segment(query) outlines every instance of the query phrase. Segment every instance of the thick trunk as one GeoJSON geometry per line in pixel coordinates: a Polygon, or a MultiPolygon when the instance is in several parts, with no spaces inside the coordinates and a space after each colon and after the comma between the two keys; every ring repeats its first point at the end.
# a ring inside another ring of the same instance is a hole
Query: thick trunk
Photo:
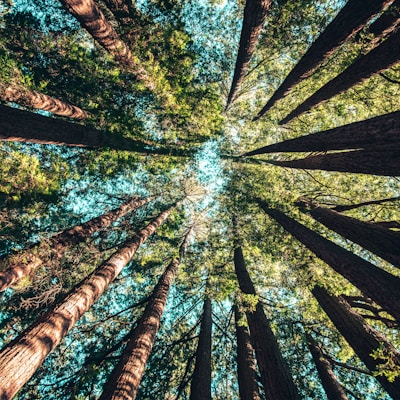
{"type": "Polygon", "coordinates": [[[348,68],[326,84],[310,97],[301,104],[287,116],[278,123],[281,125],[285,124],[295,118],[305,113],[311,109],[325,102],[335,96],[346,91],[352,87],[389,68],[396,64],[400,61],[400,31],[395,32],[388,39],[365,55],[361,56],[348,68]]]}
{"type": "Polygon", "coordinates": [[[240,312],[237,306],[234,307],[235,317],[235,322],[237,345],[237,369],[239,389],[240,399],[243,400],[261,400],[261,399],[257,382],[257,377],[256,366],[254,358],[254,350],[251,344],[250,335],[247,327],[239,323],[244,316],[240,312]]]}
{"type": "Polygon", "coordinates": [[[279,166],[300,169],[321,170],[341,172],[366,174],[382,176],[396,176],[400,175],[399,153],[400,146],[381,146],[374,149],[370,149],[331,153],[309,156],[305,158],[286,161],[273,160],[269,160],[268,163],[279,166]]]}
{"type": "Polygon", "coordinates": [[[268,11],[271,5],[271,0],[247,0],[245,5],[243,22],[238,52],[233,79],[227,102],[227,108],[230,105],[244,77],[254,50],[258,41],[258,37],[260,33],[268,11]]]}
{"type": "Polygon", "coordinates": [[[153,234],[156,230],[166,219],[175,207],[172,207],[162,213],[143,229],[136,234],[133,240],[127,242],[120,246],[119,250],[79,284],[62,300],[42,316],[0,352],[0,399],[5,400],[11,399],[30,378],[48,355],[60,342],[63,338],[72,328],[79,319],[103,293],[124,267],[132,258],[138,249],[149,236],[153,234]]]}
{"type": "Polygon", "coordinates": [[[263,154],[281,152],[318,152],[332,150],[359,149],[378,146],[391,145],[400,146],[400,111],[391,113],[324,131],[266,146],[246,153],[242,156],[251,156],[259,154],[263,154]]]}
{"type": "Polygon", "coordinates": [[[344,237],[356,243],[391,263],[397,267],[400,267],[400,236],[398,233],[382,227],[373,223],[365,222],[351,217],[345,216],[333,210],[320,206],[305,198],[303,198],[296,203],[301,207],[305,207],[310,215],[315,219],[344,237]]]}
{"type": "Polygon", "coordinates": [[[393,0],[349,0],[335,18],[313,44],[289,74],[264,107],[258,114],[255,120],[264,115],[276,102],[285,96],[300,82],[310,76],[313,71],[325,60],[332,55],[334,51],[363,28],[369,20],[375,17],[385,8],[393,2],[393,0]]]}
{"type": "Polygon", "coordinates": [[[190,392],[190,400],[211,400],[211,357],[212,335],[212,315],[211,300],[206,297],[204,304],[199,339],[196,351],[196,358],[194,371],[192,376],[190,392]]]}
{"type": "Polygon", "coordinates": [[[324,355],[317,343],[310,334],[306,333],[307,343],[320,378],[323,387],[329,400],[349,400],[342,386],[336,377],[334,373],[331,365],[324,355]]]}
{"type": "Polygon", "coordinates": [[[38,244],[31,247],[12,254],[5,262],[5,270],[0,271],[0,291],[3,291],[17,282],[21,278],[30,274],[36,269],[43,264],[43,259],[38,254],[41,247],[49,248],[56,253],[59,258],[69,247],[84,241],[94,233],[108,227],[119,218],[128,213],[146,204],[153,199],[153,197],[143,198],[144,199],[133,198],[123,204],[119,207],[84,223],[63,231],[49,238],[42,246],[38,244]]]}
{"type": "Polygon", "coordinates": [[[372,40],[372,44],[378,43],[393,32],[400,24],[400,0],[395,0],[389,8],[376,20],[369,26],[369,32],[375,36],[372,40]]]}
{"type": "Polygon", "coordinates": [[[370,205],[378,205],[382,204],[386,202],[392,202],[400,200],[400,197],[394,197],[392,198],[388,198],[363,202],[355,204],[347,205],[337,205],[331,209],[338,212],[348,211],[357,208],[370,205]]]}
{"type": "MultiPolygon", "coordinates": [[[[272,331],[268,320],[264,312],[262,305],[258,301],[255,311],[250,311],[246,312],[250,331],[251,339],[255,352],[262,383],[264,387],[267,398],[271,400],[291,400],[300,399],[295,386],[288,366],[283,358],[276,339],[272,331]]],[[[256,295],[256,291],[246,268],[244,259],[241,247],[236,247],[234,253],[234,259],[235,269],[241,291],[247,294],[256,295]]]]}
{"type": "Polygon", "coordinates": [[[368,262],[345,249],[324,238],[276,209],[269,208],[265,202],[259,200],[258,202],[261,207],[268,215],[274,219],[286,230],[301,242],[319,258],[328,264],[337,272],[346,278],[362,292],[373,300],[389,313],[394,316],[397,321],[400,321],[400,301],[399,297],[400,289],[400,279],[368,262]]]}
{"type": "MultiPolygon", "coordinates": [[[[371,354],[381,348],[384,353],[394,365],[398,368],[400,367],[400,355],[390,343],[380,334],[369,326],[362,317],[352,310],[350,305],[341,297],[331,296],[323,287],[317,286],[311,291],[320,305],[332,321],[335,326],[369,370],[372,372],[376,371],[379,366],[387,361],[380,358],[374,359],[371,354]]],[[[377,375],[376,378],[392,398],[397,400],[400,399],[400,379],[398,376],[392,383],[384,376],[377,375]]]]}

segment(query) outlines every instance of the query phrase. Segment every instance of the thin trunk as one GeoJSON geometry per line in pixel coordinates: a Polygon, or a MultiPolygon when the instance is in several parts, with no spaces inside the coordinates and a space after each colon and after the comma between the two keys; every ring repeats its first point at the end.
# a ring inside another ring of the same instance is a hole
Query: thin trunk
{"type": "Polygon", "coordinates": [[[323,387],[329,400],[349,400],[341,384],[338,380],[334,373],[331,365],[328,359],[324,355],[317,343],[309,333],[306,333],[306,337],[307,343],[317,370],[323,387]]]}
{"type": "Polygon", "coordinates": [[[400,62],[400,53],[399,49],[400,35],[400,31],[397,31],[381,44],[365,55],[361,56],[348,68],[326,84],[310,97],[301,104],[287,116],[278,123],[281,125],[285,124],[295,118],[305,113],[311,109],[325,102],[335,96],[344,92],[354,86],[363,82],[373,76],[391,67],[400,62]]]}
{"type": "Polygon", "coordinates": [[[400,111],[396,111],[388,114],[338,127],[328,130],[288,140],[267,146],[246,153],[242,156],[251,156],[259,154],[263,154],[281,152],[318,152],[332,150],[359,149],[384,145],[400,145],[400,111]]]}
{"type": "Polygon", "coordinates": [[[23,277],[29,275],[36,269],[42,265],[44,261],[39,252],[47,252],[51,251],[56,253],[57,257],[61,257],[69,247],[84,241],[96,232],[105,229],[118,219],[128,213],[146,204],[155,197],[139,199],[135,197],[124,203],[119,207],[77,226],[67,229],[51,237],[42,244],[36,244],[27,249],[22,250],[14,253],[3,262],[6,266],[5,270],[0,271],[0,291],[3,291],[15,283],[23,277]]]}
{"type": "Polygon", "coordinates": [[[299,169],[322,170],[330,171],[365,174],[383,176],[396,176],[400,175],[399,153],[400,146],[382,146],[370,149],[331,153],[309,156],[305,158],[286,161],[272,160],[268,160],[268,163],[279,166],[299,169]]]}
{"type": "Polygon", "coordinates": [[[306,198],[300,198],[296,204],[303,208],[315,219],[344,237],[361,246],[386,260],[400,269],[400,234],[372,223],[361,221],[355,218],[345,216],[328,208],[322,207],[306,198]]]}
{"type": "Polygon", "coordinates": [[[388,198],[363,202],[355,204],[347,205],[337,205],[331,209],[338,212],[348,211],[357,208],[370,205],[378,205],[382,204],[386,202],[392,202],[400,200],[400,196],[389,198],[388,198]]]}
{"type": "MultiPolygon", "coordinates": [[[[375,372],[383,364],[387,361],[398,368],[400,367],[400,355],[390,343],[379,333],[370,327],[361,316],[352,310],[350,305],[340,296],[331,296],[323,287],[317,286],[313,288],[312,292],[320,305],[336,327],[366,366],[371,372],[375,372]],[[385,360],[380,358],[375,359],[370,355],[380,349],[383,351],[385,357],[389,358],[385,360]]],[[[400,379],[398,376],[393,382],[389,382],[385,376],[377,375],[376,378],[382,386],[393,399],[400,400],[400,379]]],[[[386,371],[388,367],[384,367],[386,371]]]]}
{"type": "Polygon", "coordinates": [[[245,5],[242,29],[241,34],[238,53],[231,88],[228,96],[226,108],[228,108],[232,101],[244,77],[253,53],[258,41],[258,37],[260,33],[268,11],[271,5],[271,0],[247,0],[245,5]]]}
{"type": "Polygon", "coordinates": [[[237,369],[239,389],[240,399],[243,400],[261,400],[261,399],[257,382],[257,375],[256,366],[254,358],[254,350],[250,338],[248,328],[240,323],[244,316],[239,310],[238,306],[234,306],[236,335],[237,343],[237,369]]]}
{"type": "Polygon", "coordinates": [[[286,230],[301,242],[319,258],[328,264],[337,272],[346,278],[362,292],[382,307],[394,317],[398,321],[400,321],[400,301],[399,297],[400,289],[400,279],[368,262],[349,251],[324,238],[315,232],[294,220],[278,210],[270,208],[265,202],[258,200],[260,206],[270,217],[274,219],[286,230]]]}
{"type": "Polygon", "coordinates": [[[389,35],[399,26],[400,22],[400,0],[395,0],[389,8],[377,19],[370,25],[368,32],[374,35],[374,37],[371,42],[373,44],[378,43],[389,35]]]}
{"type": "Polygon", "coordinates": [[[61,341],[80,318],[104,292],[110,284],[132,258],[138,249],[156,230],[176,207],[174,206],[162,213],[143,229],[137,233],[132,240],[126,242],[106,261],[72,290],[68,295],[23,332],[0,352],[0,399],[5,400],[11,399],[30,378],[48,355],[61,341]]]}
{"type": "Polygon", "coordinates": [[[196,351],[196,357],[195,366],[191,381],[190,396],[190,400],[211,400],[211,357],[212,335],[212,311],[210,298],[206,298],[204,302],[202,319],[201,323],[199,339],[196,351]]]}
{"type": "MultiPolygon", "coordinates": [[[[247,311],[246,313],[250,331],[251,339],[255,352],[262,383],[268,400],[291,400],[300,399],[295,386],[288,366],[283,358],[276,339],[272,331],[268,320],[264,312],[262,305],[258,301],[255,311],[247,311]]],[[[234,253],[234,259],[235,269],[241,291],[246,294],[256,295],[256,291],[246,268],[244,259],[241,247],[236,247],[234,253]]]]}
{"type": "Polygon", "coordinates": [[[289,74],[264,107],[258,114],[255,119],[258,119],[266,113],[276,102],[288,94],[297,84],[311,75],[313,71],[335,52],[342,44],[348,40],[363,28],[369,21],[375,17],[385,8],[391,4],[394,0],[349,0],[343,8],[312,45],[289,74]]]}

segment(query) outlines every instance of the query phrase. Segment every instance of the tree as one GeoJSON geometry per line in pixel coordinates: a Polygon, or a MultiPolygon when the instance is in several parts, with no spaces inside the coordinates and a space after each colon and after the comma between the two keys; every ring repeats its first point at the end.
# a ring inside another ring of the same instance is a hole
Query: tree
{"type": "Polygon", "coordinates": [[[359,203],[355,204],[345,205],[337,205],[331,209],[335,211],[338,212],[348,211],[357,208],[370,205],[379,205],[388,202],[394,202],[400,200],[400,197],[391,197],[393,198],[388,198],[376,200],[372,200],[359,203]]]}

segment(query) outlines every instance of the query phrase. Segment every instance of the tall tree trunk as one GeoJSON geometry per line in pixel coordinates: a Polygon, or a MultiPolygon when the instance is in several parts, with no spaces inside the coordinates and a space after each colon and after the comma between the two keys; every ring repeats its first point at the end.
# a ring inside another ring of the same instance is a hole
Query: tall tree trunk
{"type": "Polygon", "coordinates": [[[285,96],[299,83],[310,76],[314,70],[333,54],[333,52],[363,28],[367,22],[375,17],[385,8],[391,4],[394,0],[349,0],[343,8],[312,45],[289,74],[264,107],[258,114],[255,119],[259,119],[279,100],[285,96]]]}
{"type": "Polygon", "coordinates": [[[372,40],[372,44],[378,43],[389,35],[399,26],[400,22],[400,0],[395,0],[389,8],[377,19],[371,24],[368,31],[375,36],[372,40]]]}
{"type": "Polygon", "coordinates": [[[367,149],[316,155],[300,159],[286,161],[272,160],[268,160],[269,164],[285,167],[301,169],[320,170],[354,173],[358,173],[382,176],[396,176],[400,175],[399,152],[400,146],[380,146],[373,149],[369,148],[367,149]]]}
{"type": "Polygon", "coordinates": [[[306,333],[306,340],[319,376],[323,387],[329,400],[349,400],[341,384],[336,377],[334,373],[331,365],[328,359],[324,355],[317,343],[309,333],[306,333]]]}
{"type": "Polygon", "coordinates": [[[396,232],[387,229],[375,224],[358,220],[354,218],[342,215],[337,212],[319,205],[306,198],[301,198],[295,203],[304,209],[315,219],[344,237],[361,246],[386,260],[396,266],[400,268],[400,235],[396,232]]]}
{"type": "Polygon", "coordinates": [[[244,77],[253,53],[258,41],[258,37],[260,33],[268,11],[271,5],[271,0],[247,0],[245,5],[243,22],[238,52],[233,79],[229,94],[228,96],[226,108],[228,108],[232,101],[244,77]]]}
{"type": "Polygon", "coordinates": [[[0,271],[0,292],[14,284],[21,278],[30,274],[36,269],[42,265],[44,261],[42,257],[39,253],[41,248],[51,249],[60,258],[69,247],[84,241],[96,232],[105,229],[118,219],[128,213],[146,204],[155,197],[151,197],[140,199],[134,197],[124,203],[119,207],[84,223],[65,230],[49,238],[42,244],[36,244],[26,249],[11,254],[3,263],[6,267],[4,271],[0,271]]]}
{"type": "Polygon", "coordinates": [[[347,205],[337,205],[331,209],[338,212],[340,212],[347,211],[364,206],[373,205],[378,205],[382,204],[386,202],[392,202],[400,200],[400,196],[389,198],[388,198],[363,202],[355,204],[347,205]]]}
{"type": "MultiPolygon", "coordinates": [[[[400,353],[380,334],[369,326],[362,317],[360,317],[342,297],[331,296],[325,289],[319,286],[314,286],[312,292],[320,305],[336,327],[366,366],[372,372],[376,371],[379,366],[387,361],[380,358],[375,359],[370,355],[379,349],[383,350],[385,356],[389,357],[390,362],[394,363],[398,369],[400,366],[400,353]]],[[[376,378],[392,398],[397,400],[400,399],[400,379],[398,376],[392,383],[384,376],[377,375],[376,378]]]]}
{"type": "MultiPolygon", "coordinates": [[[[300,399],[295,386],[288,366],[283,358],[276,339],[272,331],[268,320],[265,314],[261,303],[258,301],[255,311],[250,310],[246,312],[252,342],[255,352],[262,383],[264,387],[266,395],[269,400],[291,400],[300,399]]],[[[256,295],[256,291],[246,268],[241,246],[236,246],[234,253],[234,259],[235,269],[241,291],[246,294],[256,295]]]]}
{"type": "Polygon", "coordinates": [[[400,52],[399,48],[400,36],[400,31],[397,31],[381,44],[365,55],[360,56],[352,65],[326,84],[301,104],[287,116],[278,123],[281,125],[285,124],[295,118],[305,113],[311,109],[325,102],[335,96],[346,91],[355,85],[363,82],[373,76],[391,67],[400,62],[400,52]]]}
{"type": "Polygon", "coordinates": [[[362,292],[373,300],[389,313],[393,315],[397,321],[400,321],[400,301],[399,297],[400,289],[400,279],[368,262],[345,249],[324,238],[286,215],[280,211],[275,209],[269,208],[265,202],[258,200],[260,206],[270,217],[274,219],[286,230],[301,242],[319,258],[328,264],[337,272],[346,278],[362,292]]]}
{"type": "Polygon", "coordinates": [[[130,240],[121,245],[115,253],[79,284],[62,300],[38,319],[0,352],[0,399],[5,400],[11,399],[30,378],[48,355],[60,342],[63,338],[72,328],[79,319],[103,293],[134,255],[139,247],[147,240],[166,219],[175,208],[174,206],[162,213],[130,240]]]}
{"type": "Polygon", "coordinates": [[[210,298],[206,298],[204,301],[203,312],[198,343],[196,351],[196,357],[195,366],[191,381],[190,394],[190,400],[211,400],[211,375],[212,371],[211,366],[212,327],[212,307],[210,298]]]}
{"type": "Polygon", "coordinates": [[[235,322],[237,345],[237,368],[239,389],[240,399],[243,400],[262,400],[261,399],[257,382],[257,377],[256,366],[254,358],[254,350],[251,343],[249,331],[246,326],[242,325],[241,322],[244,316],[239,310],[238,306],[234,305],[235,318],[235,322]]]}
{"type": "Polygon", "coordinates": [[[267,146],[246,153],[242,156],[251,156],[259,154],[263,154],[281,152],[316,152],[332,150],[359,149],[367,148],[384,145],[400,145],[400,111],[396,111],[391,113],[324,131],[288,140],[267,146]]]}

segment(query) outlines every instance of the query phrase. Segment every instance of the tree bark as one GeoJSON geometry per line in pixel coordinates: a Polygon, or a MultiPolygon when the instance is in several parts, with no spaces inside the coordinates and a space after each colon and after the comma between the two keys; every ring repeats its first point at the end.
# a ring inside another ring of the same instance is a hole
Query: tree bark
{"type": "Polygon", "coordinates": [[[212,311],[210,298],[206,298],[204,302],[202,319],[201,323],[199,339],[196,351],[196,357],[195,366],[191,381],[190,396],[190,400],[211,400],[211,357],[212,335],[212,311]]]}
{"type": "Polygon", "coordinates": [[[334,53],[336,49],[362,29],[368,22],[375,17],[385,8],[391,4],[394,0],[349,0],[343,8],[312,45],[289,74],[267,103],[254,119],[256,120],[263,116],[277,101],[284,97],[299,83],[310,76],[315,69],[334,53]]]}
{"type": "Polygon", "coordinates": [[[30,378],[48,355],[61,341],[80,318],[104,292],[110,284],[132,258],[138,249],[156,230],[176,207],[174,206],[162,213],[130,240],[121,245],[115,253],[79,284],[62,300],[51,309],[40,317],[30,326],[0,352],[0,399],[5,400],[11,399],[30,378]]]}
{"type": "Polygon", "coordinates": [[[239,311],[238,306],[234,305],[235,318],[235,322],[237,345],[237,369],[239,389],[240,399],[243,400],[261,400],[257,380],[257,375],[256,366],[254,358],[254,350],[250,339],[250,335],[247,327],[240,324],[240,321],[243,317],[242,313],[239,311]]]}
{"type": "MultiPolygon", "coordinates": [[[[283,358],[276,339],[272,331],[268,320],[264,312],[262,305],[258,301],[255,311],[250,310],[246,312],[252,342],[255,352],[262,383],[264,387],[266,395],[269,400],[291,400],[300,399],[295,386],[288,366],[283,358]]],[[[256,295],[256,291],[246,268],[244,259],[241,247],[237,246],[234,252],[234,259],[235,269],[241,291],[246,294],[256,295]]]]}
{"type": "Polygon", "coordinates": [[[314,362],[323,387],[326,394],[329,400],[349,400],[341,384],[338,380],[334,373],[331,365],[328,359],[326,359],[323,353],[317,343],[309,333],[306,333],[307,344],[311,353],[314,362]]]}
{"type": "Polygon", "coordinates": [[[44,260],[38,253],[41,248],[47,248],[56,253],[57,257],[61,257],[69,247],[84,241],[96,232],[100,230],[105,229],[118,219],[128,213],[146,204],[155,197],[151,197],[140,199],[134,197],[124,203],[119,207],[77,226],[65,230],[51,237],[43,244],[36,244],[26,249],[11,254],[5,261],[6,270],[0,271],[0,291],[3,291],[15,283],[23,277],[28,275],[43,264],[44,260]]]}
{"type": "Polygon", "coordinates": [[[301,104],[287,116],[278,123],[281,125],[285,124],[293,119],[305,113],[311,109],[325,102],[335,96],[346,91],[355,85],[363,82],[373,76],[397,64],[400,60],[400,31],[397,31],[381,44],[365,55],[360,56],[352,65],[326,84],[301,104]]]}
{"type": "Polygon", "coordinates": [[[399,26],[400,22],[400,0],[395,0],[389,8],[377,19],[370,25],[369,29],[369,33],[373,34],[372,44],[378,43],[389,35],[399,26]]]}
{"type": "Polygon", "coordinates": [[[340,212],[347,211],[364,206],[373,205],[378,205],[382,204],[386,202],[392,202],[400,200],[400,196],[396,197],[382,199],[368,201],[355,204],[347,205],[336,205],[336,206],[331,209],[338,212],[340,212]]]}
{"type": "Polygon", "coordinates": [[[259,205],[270,217],[274,219],[286,230],[301,242],[319,258],[325,262],[359,289],[364,294],[373,300],[394,317],[398,321],[400,321],[400,301],[399,297],[400,289],[400,279],[368,262],[345,249],[324,238],[286,215],[280,211],[275,209],[269,208],[265,202],[258,200],[259,205]]]}
{"type": "MultiPolygon", "coordinates": [[[[395,364],[397,368],[400,366],[400,353],[380,334],[369,326],[362,317],[352,310],[349,304],[340,296],[331,296],[323,287],[317,286],[313,288],[312,292],[320,305],[338,330],[343,336],[369,370],[372,372],[376,371],[380,364],[384,364],[385,360],[379,358],[375,360],[371,355],[375,351],[379,349],[383,349],[385,355],[395,364]]],[[[400,379],[398,376],[393,382],[389,382],[385,376],[375,376],[375,377],[392,398],[397,400],[400,399],[400,379]]]]}
{"type": "Polygon", "coordinates": [[[251,58],[258,41],[258,37],[260,33],[268,11],[271,5],[271,0],[247,0],[245,5],[242,29],[241,34],[238,53],[232,83],[228,97],[226,108],[231,104],[244,77],[248,67],[251,58]]]}
{"type": "Polygon", "coordinates": [[[324,131],[288,140],[260,148],[243,154],[243,156],[251,156],[259,154],[263,154],[281,152],[318,152],[332,150],[359,149],[372,148],[376,146],[391,145],[400,146],[400,111],[396,111],[391,113],[324,131]]]}

